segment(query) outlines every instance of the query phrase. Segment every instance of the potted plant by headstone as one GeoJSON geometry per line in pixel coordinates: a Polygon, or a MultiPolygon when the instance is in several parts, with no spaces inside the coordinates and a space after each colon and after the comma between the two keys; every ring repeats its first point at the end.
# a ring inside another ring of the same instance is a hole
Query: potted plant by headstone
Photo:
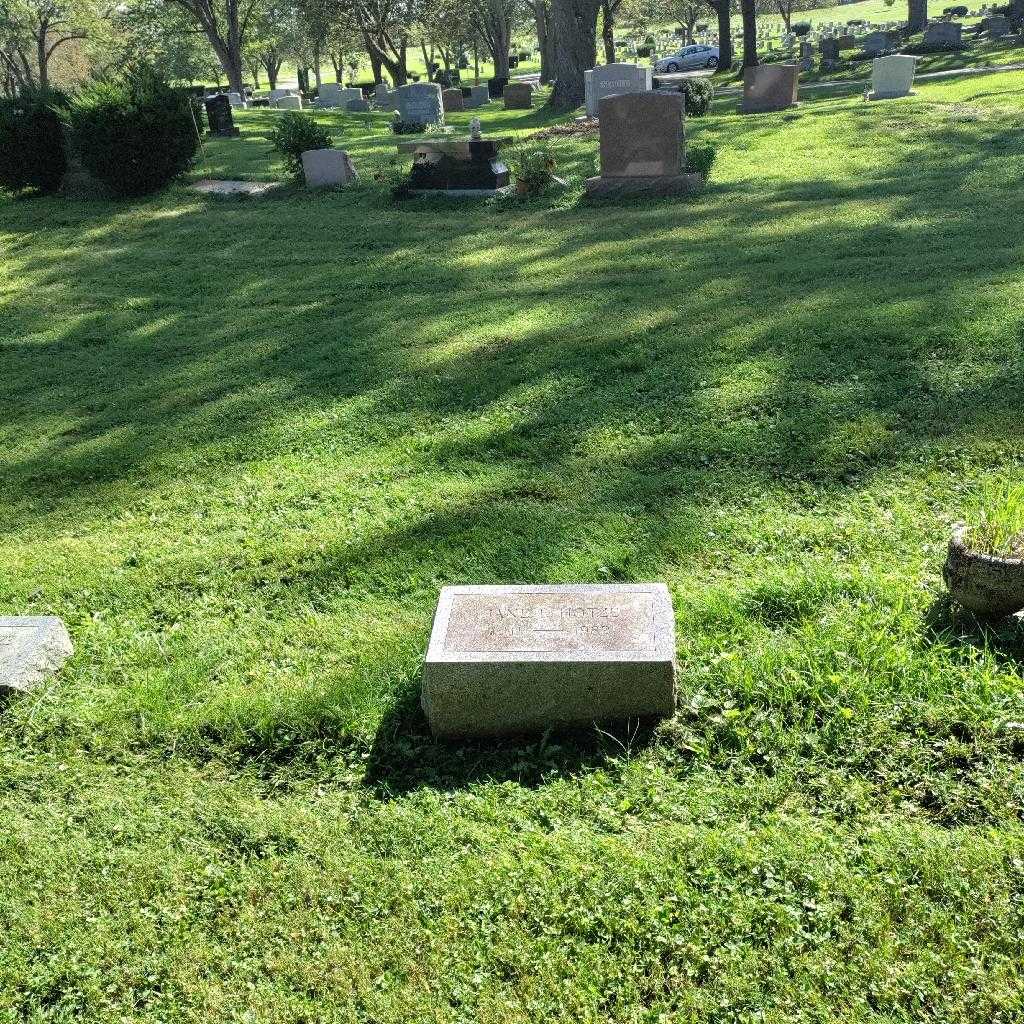
{"type": "Polygon", "coordinates": [[[550,149],[546,144],[532,144],[519,146],[511,155],[509,162],[517,193],[523,195],[535,195],[541,193],[551,182],[556,164],[550,149]]]}
{"type": "Polygon", "coordinates": [[[972,523],[958,523],[953,530],[943,574],[950,595],[957,603],[983,617],[995,618],[1007,616],[1024,608],[1024,487],[1005,486],[995,491],[972,523]]]}

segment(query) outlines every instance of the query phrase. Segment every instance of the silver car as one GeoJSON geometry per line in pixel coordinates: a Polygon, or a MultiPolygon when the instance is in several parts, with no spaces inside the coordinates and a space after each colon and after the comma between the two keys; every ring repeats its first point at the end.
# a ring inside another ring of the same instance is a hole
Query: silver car
{"type": "Polygon", "coordinates": [[[672,73],[691,70],[708,68],[713,69],[718,67],[719,49],[713,46],[694,44],[684,47],[675,54],[657,60],[654,65],[654,73],[672,73]]]}

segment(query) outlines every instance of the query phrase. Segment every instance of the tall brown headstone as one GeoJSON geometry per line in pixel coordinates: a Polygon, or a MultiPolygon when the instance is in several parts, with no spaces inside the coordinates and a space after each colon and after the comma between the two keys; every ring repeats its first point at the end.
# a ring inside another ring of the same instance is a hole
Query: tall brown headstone
{"type": "Polygon", "coordinates": [[[666,195],[687,193],[700,187],[701,176],[683,173],[684,143],[684,107],[682,94],[674,92],[636,92],[602,98],[599,104],[601,176],[586,180],[587,191],[592,197],[641,193],[666,195]]]}
{"type": "Polygon", "coordinates": [[[465,104],[462,90],[457,88],[447,89],[442,91],[442,104],[444,112],[457,112],[465,110],[465,104]]]}

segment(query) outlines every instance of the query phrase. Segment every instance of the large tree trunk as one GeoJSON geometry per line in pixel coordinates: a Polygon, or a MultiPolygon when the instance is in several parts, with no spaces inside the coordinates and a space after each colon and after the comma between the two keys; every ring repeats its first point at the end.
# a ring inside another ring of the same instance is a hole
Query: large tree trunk
{"type": "Polygon", "coordinates": [[[319,93],[322,84],[321,69],[320,71],[321,57],[320,47],[317,43],[313,48],[313,68],[317,92],[319,93]]]}
{"type": "Polygon", "coordinates": [[[744,48],[743,67],[754,67],[758,65],[756,14],[756,0],[741,0],[741,7],[744,36],[744,48]]]}
{"type": "Polygon", "coordinates": [[[551,79],[551,72],[550,68],[551,58],[550,48],[554,38],[551,28],[551,19],[550,8],[545,0],[537,0],[531,6],[533,11],[540,54],[540,84],[548,84],[551,79]]]}
{"type": "Polygon", "coordinates": [[[923,31],[927,23],[927,0],[908,0],[908,33],[912,34],[923,31]]]}
{"type": "Polygon", "coordinates": [[[604,48],[606,64],[612,64],[616,61],[614,34],[614,10],[610,0],[602,0],[601,8],[602,18],[602,37],[604,48]]]}
{"type": "Polygon", "coordinates": [[[730,0],[717,0],[715,7],[718,21],[719,51],[719,63],[717,72],[722,73],[730,71],[734,57],[731,32],[731,19],[730,0]]]}
{"type": "Polygon", "coordinates": [[[552,24],[557,37],[557,45],[553,50],[552,71],[556,82],[548,105],[556,112],[573,111],[585,101],[584,72],[594,67],[596,60],[596,22],[601,0],[552,0],[552,24]]]}

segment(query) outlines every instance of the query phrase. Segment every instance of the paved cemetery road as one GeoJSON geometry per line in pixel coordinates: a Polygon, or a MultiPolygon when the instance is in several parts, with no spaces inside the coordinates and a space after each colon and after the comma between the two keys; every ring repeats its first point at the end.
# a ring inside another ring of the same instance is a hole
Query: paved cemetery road
{"type": "MultiPolygon", "coordinates": [[[[971,68],[961,68],[918,74],[914,78],[915,82],[966,75],[974,75],[1024,70],[1024,63],[1014,63],[1010,64],[971,68]]],[[[823,82],[800,82],[800,90],[849,88],[855,90],[862,90],[868,82],[867,78],[856,80],[842,80],[823,82]]],[[[690,77],[709,76],[712,72],[700,71],[673,75],[658,75],[659,80],[670,82],[690,77]]],[[[739,95],[743,90],[739,87],[716,89],[715,96],[724,96],[739,95]]]]}
{"type": "MultiPolygon", "coordinates": [[[[972,68],[958,68],[915,75],[915,82],[948,78],[957,76],[976,75],[1024,70],[1024,62],[972,68]]],[[[870,80],[864,79],[821,82],[800,82],[800,90],[825,89],[840,89],[863,90],[870,80]]],[[[701,69],[696,71],[657,75],[658,79],[665,82],[673,82],[688,78],[699,77],[711,77],[715,72],[701,69]]],[[[738,86],[716,89],[715,95],[719,97],[740,95],[742,91],[738,86]]],[[[516,81],[539,82],[539,74],[517,76],[516,81]]]]}

